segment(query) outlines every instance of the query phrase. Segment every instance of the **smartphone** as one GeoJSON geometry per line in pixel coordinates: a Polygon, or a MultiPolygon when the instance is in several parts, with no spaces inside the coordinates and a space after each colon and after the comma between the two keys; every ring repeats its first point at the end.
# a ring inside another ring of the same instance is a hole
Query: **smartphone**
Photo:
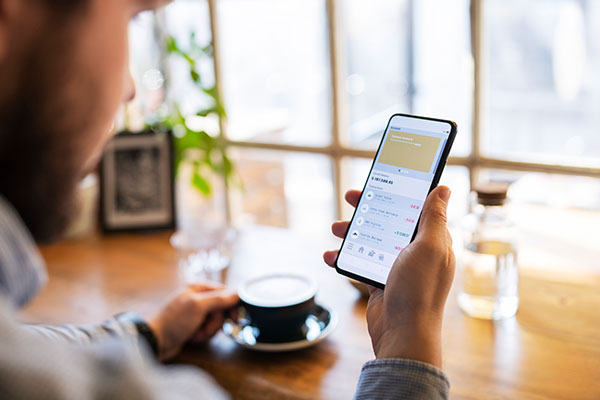
{"type": "Polygon", "coordinates": [[[414,239],[422,210],[426,197],[438,184],[458,128],[453,121],[401,114],[395,114],[390,118],[377,151],[361,196],[338,255],[335,266],[338,273],[383,289],[392,266],[399,253],[414,239]]]}

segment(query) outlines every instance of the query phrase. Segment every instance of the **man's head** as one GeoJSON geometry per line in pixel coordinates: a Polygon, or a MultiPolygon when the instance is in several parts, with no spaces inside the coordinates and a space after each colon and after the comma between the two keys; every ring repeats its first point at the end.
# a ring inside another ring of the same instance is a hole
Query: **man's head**
{"type": "Polygon", "coordinates": [[[134,89],[128,68],[128,22],[141,11],[159,6],[162,0],[0,0],[0,192],[17,210],[37,240],[43,242],[50,241],[62,232],[76,210],[76,187],[83,176],[95,167],[109,135],[114,116],[120,104],[134,98],[134,89]]]}

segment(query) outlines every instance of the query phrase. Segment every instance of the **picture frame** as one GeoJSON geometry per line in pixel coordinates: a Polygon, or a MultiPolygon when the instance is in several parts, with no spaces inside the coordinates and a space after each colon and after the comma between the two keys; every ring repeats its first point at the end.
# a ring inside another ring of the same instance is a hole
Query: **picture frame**
{"type": "Polygon", "coordinates": [[[104,233],[169,229],[175,229],[175,205],[173,147],[173,138],[171,133],[156,133],[151,131],[133,132],[126,131],[116,134],[105,147],[99,170],[100,184],[100,210],[101,228],[104,233]]]}

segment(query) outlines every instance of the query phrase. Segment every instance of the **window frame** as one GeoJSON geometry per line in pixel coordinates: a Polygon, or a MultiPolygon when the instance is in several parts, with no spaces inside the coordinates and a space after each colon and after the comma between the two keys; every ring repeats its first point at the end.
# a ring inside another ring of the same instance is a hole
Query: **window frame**
{"type": "MultiPolygon", "coordinates": [[[[332,119],[331,142],[324,146],[312,146],[276,143],[233,140],[227,136],[227,122],[225,118],[220,118],[219,123],[221,133],[227,147],[308,153],[329,156],[333,169],[332,173],[335,201],[335,214],[338,219],[343,219],[344,194],[348,187],[343,170],[344,160],[351,157],[372,159],[376,151],[351,147],[345,135],[348,131],[347,120],[348,104],[344,93],[345,65],[345,58],[343,40],[343,18],[341,14],[341,0],[324,0],[326,5],[331,85],[331,109],[332,119]]],[[[449,157],[446,164],[467,167],[471,187],[478,182],[479,172],[486,169],[496,169],[526,172],[537,172],[566,175],[584,176],[596,178],[600,176],[600,168],[518,161],[485,156],[481,149],[481,139],[484,132],[485,110],[485,35],[483,18],[484,14],[485,0],[470,0],[470,11],[471,45],[474,66],[473,75],[474,80],[471,141],[471,154],[463,157],[449,157]]],[[[221,45],[219,31],[218,8],[217,0],[207,0],[213,47],[215,84],[222,97],[221,87],[223,87],[221,45]]],[[[231,222],[232,216],[230,190],[225,197],[226,201],[227,219],[231,222]]],[[[163,11],[158,11],[155,20],[158,26],[164,18],[163,11]]],[[[409,0],[410,8],[415,0],[409,0]]]]}

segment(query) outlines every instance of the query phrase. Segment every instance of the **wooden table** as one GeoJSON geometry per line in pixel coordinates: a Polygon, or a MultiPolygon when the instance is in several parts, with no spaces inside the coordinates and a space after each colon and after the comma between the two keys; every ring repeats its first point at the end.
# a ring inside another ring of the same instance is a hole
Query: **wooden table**
{"type": "MultiPolygon", "coordinates": [[[[547,280],[524,269],[521,274],[521,306],[516,318],[496,323],[468,318],[458,310],[455,293],[450,294],[444,324],[444,367],[452,383],[452,399],[600,399],[600,276],[592,276],[584,283],[564,283],[547,280]]],[[[331,238],[307,237],[272,228],[253,228],[240,235],[238,248],[227,278],[229,286],[235,287],[243,280],[267,271],[297,271],[314,276],[320,282],[319,301],[332,307],[338,314],[340,322],[335,332],[324,342],[315,347],[297,352],[278,354],[255,353],[238,347],[221,332],[206,346],[186,348],[176,361],[197,365],[212,374],[236,399],[348,399],[352,397],[362,364],[373,357],[364,317],[366,303],[346,280],[324,265],[321,259],[322,251],[339,243],[331,238]]],[[[45,290],[23,313],[24,320],[53,323],[97,321],[122,310],[146,311],[154,308],[181,283],[176,267],[177,255],[168,243],[169,233],[147,235],[120,235],[59,244],[42,248],[51,279],[45,290]]]]}

